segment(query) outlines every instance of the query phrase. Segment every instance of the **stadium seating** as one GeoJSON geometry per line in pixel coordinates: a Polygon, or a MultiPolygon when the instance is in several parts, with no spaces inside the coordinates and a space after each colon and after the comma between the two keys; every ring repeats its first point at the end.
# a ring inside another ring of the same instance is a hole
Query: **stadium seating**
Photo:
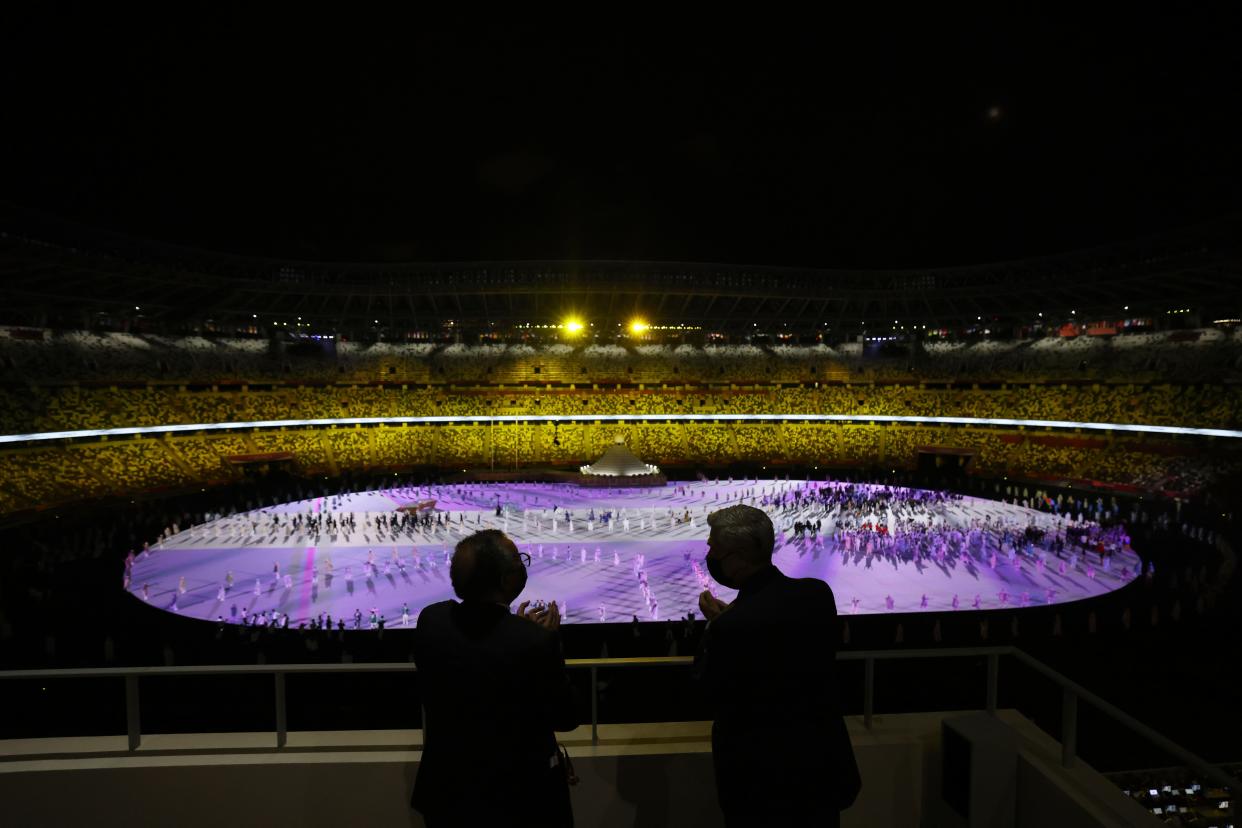
{"type": "MultiPolygon", "coordinates": [[[[142,337],[126,334],[62,334],[38,340],[0,336],[4,383],[0,385],[0,423],[5,433],[274,420],[412,416],[723,414],[757,413],[952,416],[1238,428],[1242,421],[1242,396],[1228,379],[1238,358],[1238,339],[1215,330],[1177,336],[1138,335],[1105,341],[1087,339],[928,345],[912,360],[867,355],[865,343],[825,346],[503,345],[459,346],[336,343],[332,356],[283,358],[280,348],[258,340],[142,337]],[[1179,379],[1210,378],[1193,384],[1142,379],[1175,369],[1179,379]],[[1083,360],[1095,366],[1088,380],[1080,376],[1083,360]]],[[[730,424],[663,422],[244,429],[55,445],[18,444],[0,453],[0,513],[104,495],[195,486],[235,479],[242,473],[238,457],[288,456],[299,470],[324,474],[376,469],[575,467],[598,456],[618,434],[649,463],[707,468],[733,462],[771,465],[914,468],[921,452],[964,452],[974,473],[1097,480],[1168,491],[1194,491],[1239,465],[1226,445],[1148,435],[1113,437],[1036,430],[849,424],[730,424]]]]}
{"type": "Polygon", "coordinates": [[[183,424],[357,417],[630,414],[795,414],[904,415],[1055,420],[1235,428],[1242,422],[1242,394],[1234,386],[1029,384],[987,387],[860,384],[787,387],[761,385],[738,388],[662,384],[659,388],[560,388],[480,386],[427,387],[391,386],[263,386],[254,388],[181,390],[180,386],[41,387],[33,396],[26,388],[9,386],[0,391],[0,415],[9,433],[183,424]]]}
{"type": "Polygon", "coordinates": [[[920,451],[969,454],[972,473],[1102,481],[1170,491],[1193,491],[1239,466],[1235,454],[1209,450],[1196,440],[1062,437],[1047,433],[997,429],[943,428],[885,425],[786,424],[726,424],[675,422],[659,423],[532,425],[528,424],[296,429],[135,439],[124,438],[54,447],[22,447],[0,452],[0,510],[9,511],[97,496],[192,486],[235,479],[240,473],[233,460],[250,455],[291,457],[295,467],[309,473],[438,467],[444,469],[573,468],[597,456],[619,435],[648,462],[705,469],[737,462],[774,466],[871,467],[915,468],[920,451]]]}
{"type": "Polygon", "coordinates": [[[149,381],[200,384],[251,382],[458,384],[588,384],[880,382],[1158,382],[1173,376],[1180,382],[1215,382],[1242,377],[1242,336],[1218,329],[1129,334],[1110,337],[1081,336],[1007,340],[942,341],[934,338],[918,344],[874,341],[810,345],[766,345],[548,344],[444,345],[424,343],[362,343],[324,339],[285,342],[260,338],[217,338],[20,330],[20,337],[0,327],[0,377],[6,382],[144,383],[149,381]]]}

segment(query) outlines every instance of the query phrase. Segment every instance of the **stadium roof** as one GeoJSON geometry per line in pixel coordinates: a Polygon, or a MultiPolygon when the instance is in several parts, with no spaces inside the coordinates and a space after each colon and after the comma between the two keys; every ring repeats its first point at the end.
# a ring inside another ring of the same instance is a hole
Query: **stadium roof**
{"type": "Polygon", "coordinates": [[[1242,314],[1242,214],[1140,241],[1027,260],[957,268],[893,270],[827,270],[683,262],[561,261],[351,264],[286,261],[223,254],[134,239],[9,210],[9,225],[37,226],[42,238],[10,232],[0,237],[0,302],[9,324],[45,319],[88,327],[93,313],[175,327],[213,320],[220,325],[300,319],[322,331],[440,330],[447,321],[466,331],[508,330],[521,325],[557,324],[571,313],[602,331],[637,316],[654,326],[689,325],[708,331],[848,331],[888,329],[892,325],[958,328],[982,324],[1029,325],[1040,313],[1047,322],[1157,316],[1185,309],[1234,318],[1242,314]]]}
{"type": "Polygon", "coordinates": [[[863,326],[1015,323],[1038,314],[1159,314],[1193,306],[1237,317],[1237,211],[1242,210],[1241,104],[1235,9],[1184,4],[1126,10],[993,8],[981,13],[931,7],[851,15],[844,8],[802,20],[756,14],[614,19],[601,26],[496,15],[414,23],[248,9],[244,15],[149,15],[87,6],[70,17],[34,6],[7,19],[0,56],[7,94],[0,155],[7,160],[0,229],[11,233],[0,253],[8,318],[73,324],[138,307],[149,325],[310,318],[319,330],[431,329],[451,320],[472,330],[543,323],[573,311],[598,327],[640,312],[651,324],[855,331],[863,326]]]}

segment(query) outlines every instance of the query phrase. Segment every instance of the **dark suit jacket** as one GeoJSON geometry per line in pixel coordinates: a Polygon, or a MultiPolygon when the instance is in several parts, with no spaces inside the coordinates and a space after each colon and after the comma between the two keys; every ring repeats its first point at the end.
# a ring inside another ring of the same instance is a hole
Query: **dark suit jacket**
{"type": "Polygon", "coordinates": [[[820,579],[790,579],[773,566],[746,581],[732,605],[708,625],[698,656],[697,670],[714,710],[713,751],[719,803],[726,813],[838,810],[850,806],[862,785],[840,708],[835,678],[836,606],[831,588],[820,579]]]}
{"type": "Polygon", "coordinates": [[[430,605],[420,613],[416,631],[415,658],[425,715],[423,754],[413,792],[412,806],[430,818],[439,815],[450,824],[471,824],[501,816],[508,821],[527,815],[553,825],[570,824],[569,799],[563,772],[551,763],[557,752],[554,730],[571,730],[579,724],[559,644],[559,636],[513,614],[500,605],[450,601],[430,605]]]}

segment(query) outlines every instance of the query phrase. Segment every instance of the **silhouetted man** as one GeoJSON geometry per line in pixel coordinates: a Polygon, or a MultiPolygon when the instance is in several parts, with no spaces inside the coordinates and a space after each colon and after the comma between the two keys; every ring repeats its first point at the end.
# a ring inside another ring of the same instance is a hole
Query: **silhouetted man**
{"type": "Polygon", "coordinates": [[[525,587],[528,559],[503,532],[488,529],[465,538],[456,547],[449,574],[460,603],[450,600],[427,606],[418,617],[414,652],[425,712],[424,751],[410,804],[424,815],[428,827],[521,824],[522,819],[536,820],[538,825],[570,826],[572,817],[565,772],[561,766],[554,731],[572,730],[578,723],[559,645],[559,613],[555,601],[545,609],[527,611],[527,601],[513,615],[508,608],[525,587]]]}
{"type": "Polygon", "coordinates": [[[718,800],[728,826],[795,825],[838,826],[839,812],[852,804],[862,785],[839,705],[835,680],[836,605],[831,589],[820,579],[790,579],[771,564],[775,530],[763,510],[740,504],[710,514],[707,565],[711,577],[724,586],[740,590],[735,602],[727,605],[704,590],[698,604],[709,621],[695,666],[714,711],[712,742],[718,800]]]}

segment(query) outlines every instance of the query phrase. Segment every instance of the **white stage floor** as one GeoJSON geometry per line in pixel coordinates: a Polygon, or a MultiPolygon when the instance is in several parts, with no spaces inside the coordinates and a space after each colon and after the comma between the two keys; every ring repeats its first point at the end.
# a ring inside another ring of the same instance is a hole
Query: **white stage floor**
{"type": "MultiPolygon", "coordinates": [[[[373,491],[287,503],[213,521],[178,532],[135,560],[129,591],[153,606],[196,618],[240,622],[243,613],[287,613],[292,627],[324,612],[353,628],[355,611],[362,612],[364,628],[373,609],[391,628],[400,628],[403,604],[409,607],[411,627],[421,607],[453,597],[445,558],[459,539],[481,528],[505,529],[532,558],[528,587],[519,599],[555,600],[568,611],[565,623],[593,623],[606,622],[663,620],[696,611],[698,594],[707,584],[726,602],[735,593],[706,580],[706,514],[742,499],[756,506],[762,497],[806,488],[803,481],[672,482],[658,489],[605,490],[555,484],[500,483],[373,491]],[[436,500],[435,512],[452,514],[452,527],[393,532],[376,528],[375,518],[426,500],[436,500]],[[298,513],[355,517],[356,530],[318,534],[291,530],[290,521],[298,513]],[[635,561],[642,554],[654,610],[641,589],[635,561]],[[376,563],[373,577],[364,573],[371,552],[376,563]],[[620,516],[609,525],[599,519],[605,511],[620,516]],[[228,572],[234,583],[220,600],[228,572]],[[556,529],[552,525],[552,505],[558,506],[556,529]],[[564,516],[564,508],[572,513],[572,532],[564,516]],[[504,516],[494,514],[499,501],[504,516]]],[[[1071,567],[1067,546],[1064,574],[1054,553],[1039,567],[1040,545],[1010,561],[1003,553],[990,565],[999,533],[987,532],[987,553],[917,561],[889,553],[866,554],[866,534],[858,550],[848,553],[833,536],[851,520],[817,505],[809,507],[767,507],[779,532],[773,562],[790,577],[817,577],[831,584],[841,615],[952,610],[955,595],[961,611],[982,610],[1083,600],[1115,590],[1139,575],[1139,560],[1129,548],[1117,549],[1106,572],[1095,554],[1071,567]],[[792,538],[794,521],[822,520],[821,542],[792,538]]],[[[968,530],[973,522],[991,519],[1023,529],[1031,523],[1051,533],[1063,522],[1057,515],[970,497],[931,504],[914,519],[936,527],[968,530]]],[[[869,518],[896,530],[897,516],[886,510],[869,518]]]]}

